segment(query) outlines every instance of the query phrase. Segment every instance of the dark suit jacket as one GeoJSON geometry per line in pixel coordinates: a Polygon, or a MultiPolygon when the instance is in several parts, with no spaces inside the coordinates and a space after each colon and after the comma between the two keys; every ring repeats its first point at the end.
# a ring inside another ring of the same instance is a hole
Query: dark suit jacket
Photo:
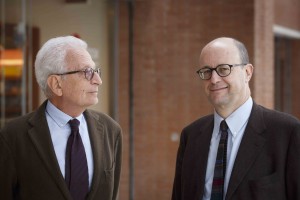
{"type": "MultiPolygon", "coordinates": [[[[290,115],[267,109],[254,103],[246,129],[239,148],[228,187],[226,196],[226,200],[300,200],[300,121],[290,115]]],[[[173,188],[172,200],[201,200],[204,192],[205,176],[211,137],[213,129],[214,121],[213,115],[209,115],[198,120],[183,129],[177,156],[175,177],[173,188]]]]}
{"type": "MultiPolygon", "coordinates": [[[[45,114],[45,108],[46,102],[35,112],[31,113],[12,121],[5,126],[1,132],[0,137],[0,199],[7,200],[15,199],[30,200],[71,200],[70,194],[60,170],[54,150],[45,114]]],[[[94,165],[94,173],[91,188],[88,197],[89,200],[109,200],[116,199],[118,194],[121,166],[121,157],[122,139],[121,130],[118,124],[109,117],[101,113],[90,110],[86,110],[84,113],[87,123],[90,136],[93,153],[94,165]]]]}

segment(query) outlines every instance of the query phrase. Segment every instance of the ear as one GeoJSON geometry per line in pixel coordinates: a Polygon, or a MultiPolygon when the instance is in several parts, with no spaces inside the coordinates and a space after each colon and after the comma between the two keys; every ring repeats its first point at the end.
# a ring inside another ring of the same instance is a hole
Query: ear
{"type": "Polygon", "coordinates": [[[55,94],[57,96],[62,96],[63,92],[61,86],[61,77],[57,75],[50,75],[47,80],[48,87],[50,88],[54,95],[55,94]]]}
{"type": "Polygon", "coordinates": [[[252,64],[248,64],[245,66],[246,70],[246,82],[249,82],[251,79],[254,69],[253,65],[252,64]]]}

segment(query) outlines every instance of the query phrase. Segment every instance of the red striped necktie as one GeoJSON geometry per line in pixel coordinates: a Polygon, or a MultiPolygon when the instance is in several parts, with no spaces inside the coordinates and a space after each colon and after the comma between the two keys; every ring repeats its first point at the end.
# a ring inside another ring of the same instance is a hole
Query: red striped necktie
{"type": "Polygon", "coordinates": [[[225,120],[223,120],[220,125],[221,136],[218,148],[218,152],[217,153],[215,167],[214,172],[214,176],[212,185],[211,200],[223,200],[224,194],[224,182],[226,170],[227,152],[227,147],[228,131],[227,133],[228,127],[225,120]]]}

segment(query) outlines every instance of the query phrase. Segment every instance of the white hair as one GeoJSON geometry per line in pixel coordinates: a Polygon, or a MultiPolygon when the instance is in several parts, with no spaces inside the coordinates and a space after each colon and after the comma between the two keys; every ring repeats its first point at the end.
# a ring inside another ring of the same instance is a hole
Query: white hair
{"type": "Polygon", "coordinates": [[[87,43],[81,39],[71,36],[64,36],[53,38],[47,41],[41,48],[37,54],[35,62],[35,73],[36,79],[41,89],[44,93],[48,99],[52,94],[51,90],[48,88],[47,79],[51,74],[55,74],[64,73],[67,66],[65,61],[68,50],[72,49],[76,49],[80,48],[87,49],[87,43]]]}

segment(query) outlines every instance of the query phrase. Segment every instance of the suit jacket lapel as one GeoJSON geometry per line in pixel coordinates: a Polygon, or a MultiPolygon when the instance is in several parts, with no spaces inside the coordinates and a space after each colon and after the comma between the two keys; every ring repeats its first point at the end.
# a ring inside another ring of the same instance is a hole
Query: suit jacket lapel
{"type": "Polygon", "coordinates": [[[254,103],[253,106],[251,115],[250,115],[248,123],[238,151],[234,166],[232,172],[227,191],[226,199],[230,199],[230,198],[238,187],[251,167],[256,158],[263,147],[265,142],[265,139],[262,134],[264,132],[265,128],[262,112],[259,108],[259,106],[254,103]]]}
{"type": "Polygon", "coordinates": [[[198,158],[199,158],[200,165],[199,169],[200,169],[199,173],[200,177],[200,186],[202,187],[198,188],[198,190],[200,193],[196,196],[202,197],[204,193],[205,182],[207,166],[209,152],[212,135],[214,123],[214,120],[212,116],[211,119],[210,123],[207,124],[207,126],[203,128],[203,131],[202,136],[200,141],[199,139],[199,145],[197,145],[201,147],[201,149],[199,152],[198,158]],[[207,142],[202,142],[205,141],[207,142]]]}
{"type": "Polygon", "coordinates": [[[182,152],[182,157],[184,153],[184,161],[182,165],[181,176],[185,177],[184,184],[180,187],[184,188],[184,195],[183,199],[194,199],[198,198],[203,197],[205,181],[205,177],[207,165],[210,142],[212,136],[213,126],[213,115],[212,115],[199,123],[195,123],[190,129],[185,130],[187,134],[183,134],[186,136],[182,140],[182,148],[184,148],[184,152],[182,152]]]}
{"type": "Polygon", "coordinates": [[[36,112],[36,113],[33,117],[29,119],[29,122],[32,126],[32,128],[28,130],[29,137],[33,143],[38,153],[49,173],[66,198],[71,199],[68,189],[66,185],[63,177],[60,170],[54,150],[53,145],[51,138],[50,133],[45,114],[46,100],[39,108],[36,112]]]}
{"type": "Polygon", "coordinates": [[[93,154],[94,170],[92,183],[90,193],[88,197],[88,199],[94,199],[95,192],[99,186],[102,178],[102,173],[104,170],[104,165],[103,167],[104,159],[103,153],[104,139],[104,126],[102,122],[97,115],[93,115],[92,112],[88,111],[83,112],[86,119],[91,143],[93,154]]]}

